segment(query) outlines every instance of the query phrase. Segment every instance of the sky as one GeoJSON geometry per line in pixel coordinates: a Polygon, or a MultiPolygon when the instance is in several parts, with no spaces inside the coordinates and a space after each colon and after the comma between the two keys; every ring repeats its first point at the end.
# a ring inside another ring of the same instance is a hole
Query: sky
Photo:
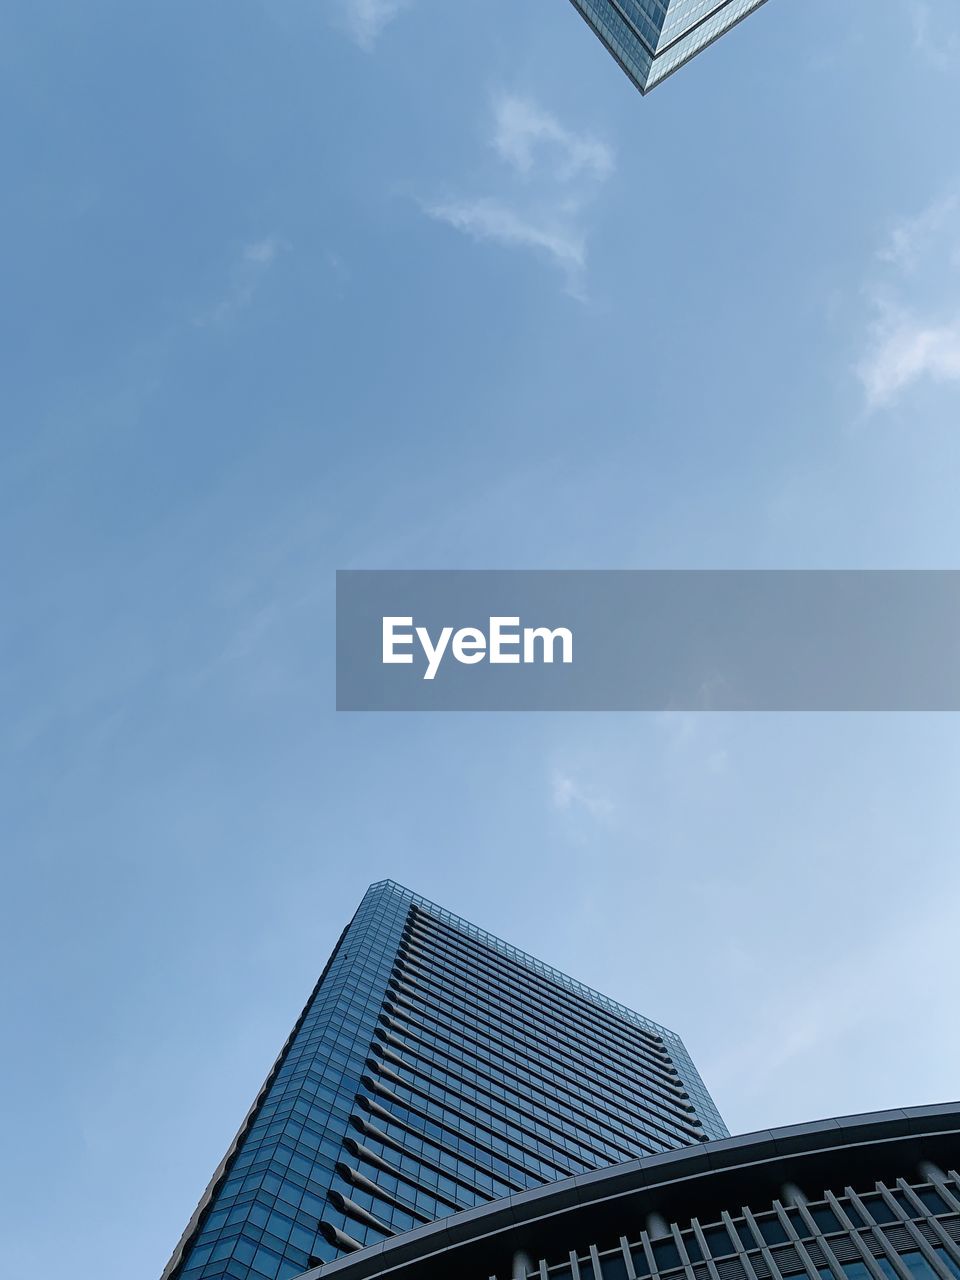
{"type": "Polygon", "coordinates": [[[332,684],[336,568],[957,568],[960,537],[960,170],[951,122],[960,118],[960,17],[952,0],[774,0],[644,99],[564,0],[173,0],[162,6],[10,0],[0,11],[2,230],[0,813],[4,1167],[0,1183],[4,1271],[32,1276],[66,1264],[73,1280],[156,1278],[368,882],[390,876],[681,1033],[732,1131],[958,1096],[956,994],[960,721],[952,715],[337,715],[332,684]]]}

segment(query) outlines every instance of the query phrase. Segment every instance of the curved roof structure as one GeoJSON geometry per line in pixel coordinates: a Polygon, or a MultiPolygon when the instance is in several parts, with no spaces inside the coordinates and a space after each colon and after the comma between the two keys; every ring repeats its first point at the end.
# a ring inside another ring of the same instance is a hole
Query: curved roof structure
{"type": "Polygon", "coordinates": [[[440,1220],[305,1273],[303,1280],[443,1280],[511,1276],[516,1255],[556,1256],[558,1238],[574,1249],[613,1247],[628,1229],[638,1230],[653,1218],[661,1222],[720,1219],[722,1213],[739,1214],[743,1205],[764,1207],[801,1189],[811,1201],[820,1198],[824,1187],[872,1187],[885,1180],[895,1182],[925,1167],[948,1169],[960,1163],[960,1102],[844,1117],[722,1139],[617,1165],[534,1189],[440,1220]]]}

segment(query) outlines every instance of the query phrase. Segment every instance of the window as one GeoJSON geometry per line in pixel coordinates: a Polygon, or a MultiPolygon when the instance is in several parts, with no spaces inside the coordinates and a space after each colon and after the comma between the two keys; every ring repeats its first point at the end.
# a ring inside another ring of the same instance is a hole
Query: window
{"type": "MultiPolygon", "coordinates": [[[[842,1268],[847,1280],[872,1280],[872,1274],[863,1261],[858,1261],[844,1264],[842,1268]]],[[[874,1259],[876,1264],[887,1280],[898,1280],[897,1274],[889,1260],[883,1257],[874,1259]]]]}
{"type": "Polygon", "coordinates": [[[778,1218],[775,1214],[766,1214],[756,1218],[757,1225],[765,1242],[769,1245],[775,1245],[787,1242],[788,1236],[778,1218]]]}
{"type": "Polygon", "coordinates": [[[601,1255],[601,1272],[604,1280],[627,1280],[628,1273],[625,1261],[621,1250],[613,1254],[601,1255]]]}
{"type": "Polygon", "coordinates": [[[907,1266],[914,1280],[937,1280],[936,1273],[919,1250],[901,1254],[902,1262],[907,1266]]]}
{"type": "Polygon", "coordinates": [[[653,1242],[653,1250],[657,1269],[662,1272],[682,1266],[678,1249],[672,1239],[664,1239],[653,1242]]]}
{"type": "Polygon", "coordinates": [[[749,1226],[744,1219],[734,1224],[741,1243],[743,1248],[748,1251],[756,1249],[758,1245],[749,1226]]]}
{"type": "Polygon", "coordinates": [[[917,1216],[917,1211],[913,1206],[904,1193],[898,1190],[892,1193],[894,1199],[897,1204],[906,1217],[912,1218],[917,1216]]]}
{"type": "Polygon", "coordinates": [[[631,1250],[632,1259],[636,1276],[641,1279],[650,1275],[650,1269],[646,1258],[645,1251],[638,1245],[631,1250]]]}
{"type": "Polygon", "coordinates": [[[924,1187],[916,1190],[915,1194],[931,1214],[942,1214],[947,1212],[947,1207],[938,1191],[931,1187],[924,1187]]]}
{"type": "Polygon", "coordinates": [[[863,1216],[851,1201],[841,1201],[841,1207],[853,1226],[857,1228],[866,1226],[866,1222],[863,1216]]]}
{"type": "Polygon", "coordinates": [[[948,1253],[945,1249],[939,1246],[935,1246],[933,1250],[941,1263],[948,1268],[957,1279],[960,1280],[960,1267],[948,1253]]]}
{"type": "Polygon", "coordinates": [[[866,1197],[862,1197],[862,1202],[870,1215],[878,1223],[890,1223],[895,1221],[895,1216],[880,1194],[866,1197]]]}
{"type": "Polygon", "coordinates": [[[690,1231],[683,1233],[682,1239],[691,1262],[701,1262],[703,1258],[699,1243],[694,1233],[690,1231]]]}
{"type": "Polygon", "coordinates": [[[813,1219],[819,1231],[825,1234],[841,1230],[840,1225],[832,1209],[827,1205],[815,1205],[809,1207],[808,1211],[813,1219]]]}
{"type": "Polygon", "coordinates": [[[725,1228],[721,1226],[705,1228],[703,1232],[706,1243],[711,1255],[716,1258],[736,1252],[725,1228]]]}

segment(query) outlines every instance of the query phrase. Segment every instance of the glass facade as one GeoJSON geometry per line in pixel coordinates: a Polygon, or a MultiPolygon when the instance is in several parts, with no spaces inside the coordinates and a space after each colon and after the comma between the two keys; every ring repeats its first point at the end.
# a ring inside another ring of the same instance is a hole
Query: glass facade
{"type": "Polygon", "coordinates": [[[571,0],[574,5],[641,91],[645,93],[760,6],[766,0],[571,0]]]}
{"type": "Polygon", "coordinates": [[[388,880],[369,888],[165,1272],[165,1280],[286,1280],[312,1267],[443,1217],[585,1171],[723,1136],[727,1131],[679,1037],[388,880]]]}
{"type": "Polygon", "coordinates": [[[546,1280],[960,1280],[960,1179],[955,1169],[960,1146],[960,1103],[833,1119],[675,1150],[604,1169],[587,1179],[569,1180],[501,1202],[447,1225],[437,1223],[410,1236],[314,1269],[301,1280],[546,1280]]]}

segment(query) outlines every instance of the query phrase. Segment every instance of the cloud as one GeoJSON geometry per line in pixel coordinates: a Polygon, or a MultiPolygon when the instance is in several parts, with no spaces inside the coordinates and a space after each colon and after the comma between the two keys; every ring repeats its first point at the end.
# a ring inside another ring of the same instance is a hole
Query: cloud
{"type": "Polygon", "coordinates": [[[931,203],[926,209],[895,224],[876,255],[876,272],[867,289],[873,314],[866,349],[854,368],[864,390],[868,411],[887,407],[918,382],[948,383],[960,381],[960,301],[956,268],[960,263],[960,197],[955,192],[931,203]]]}
{"type": "Polygon", "coordinates": [[[534,170],[539,160],[547,163],[557,181],[570,182],[585,173],[603,180],[614,171],[614,153],[606,143],[590,135],[576,133],[566,128],[553,116],[528,99],[512,95],[502,95],[495,102],[492,144],[500,158],[525,175],[534,170]]]}
{"type": "Polygon", "coordinates": [[[934,326],[914,317],[902,315],[878,326],[874,346],[858,367],[858,373],[867,395],[868,405],[875,408],[891,403],[905,388],[924,378],[939,382],[960,381],[960,318],[949,324],[934,326]]]}
{"type": "Polygon", "coordinates": [[[471,200],[457,200],[425,206],[425,210],[431,217],[444,222],[479,241],[491,240],[507,246],[529,248],[544,252],[573,276],[585,267],[585,248],[583,234],[561,224],[551,226],[542,220],[528,218],[509,206],[491,198],[478,198],[471,200]]]}
{"type": "Polygon", "coordinates": [[[275,236],[269,236],[243,245],[231,271],[230,287],[224,297],[214,306],[195,318],[195,324],[202,326],[227,323],[240,311],[249,306],[267,273],[271,270],[281,252],[289,246],[275,236]]]}
{"type": "Polygon", "coordinates": [[[569,128],[530,98],[503,93],[494,99],[488,143],[498,162],[491,179],[492,192],[427,201],[421,205],[427,216],[449,225],[474,240],[537,253],[562,271],[569,294],[584,298],[583,282],[587,264],[587,211],[599,188],[616,169],[612,147],[594,135],[569,128]]]}
{"type": "Polygon", "coordinates": [[[338,0],[341,24],[353,40],[365,51],[371,51],[384,28],[409,6],[410,0],[338,0]]]}
{"type": "Polygon", "coordinates": [[[562,811],[581,810],[597,821],[607,821],[613,816],[613,804],[609,797],[598,788],[580,783],[567,773],[555,772],[551,781],[551,802],[555,810],[562,811]]]}
{"type": "Polygon", "coordinates": [[[955,29],[949,32],[942,29],[934,30],[930,4],[925,0],[911,0],[910,7],[912,19],[914,48],[931,63],[940,68],[946,68],[960,60],[960,33],[955,29]]]}
{"type": "Polygon", "coordinates": [[[934,202],[919,214],[902,220],[895,224],[890,233],[887,243],[881,247],[878,255],[880,260],[904,271],[912,271],[918,268],[925,252],[935,238],[954,224],[960,204],[960,198],[955,193],[934,202]]]}

